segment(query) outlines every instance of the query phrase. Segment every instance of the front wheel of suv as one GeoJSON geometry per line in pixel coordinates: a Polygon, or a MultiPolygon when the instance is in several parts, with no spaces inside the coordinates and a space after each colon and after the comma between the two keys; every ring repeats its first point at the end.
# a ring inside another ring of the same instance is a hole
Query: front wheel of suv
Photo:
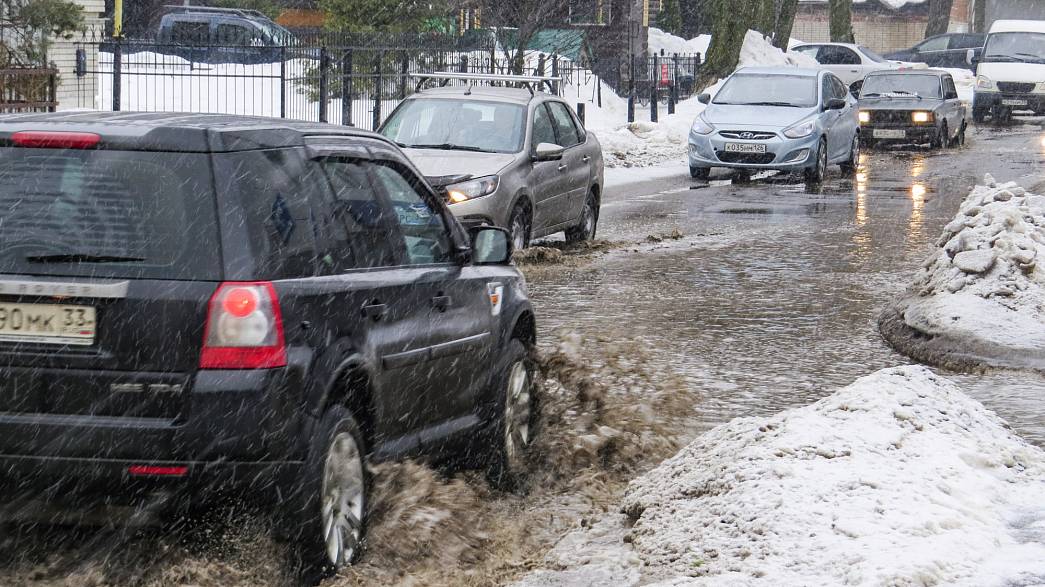
{"type": "Polygon", "coordinates": [[[493,486],[506,490],[516,490],[520,488],[528,470],[527,463],[528,452],[533,443],[538,422],[539,408],[536,393],[536,367],[526,348],[520,340],[514,338],[509,344],[505,371],[494,381],[493,400],[496,411],[490,426],[491,450],[488,478],[493,486]]]}
{"type": "Polygon", "coordinates": [[[290,536],[298,548],[303,573],[308,580],[323,578],[354,562],[362,549],[367,515],[369,481],[365,461],[366,447],[358,425],[346,409],[336,405],[328,410],[317,425],[296,497],[296,531],[290,536]]]}

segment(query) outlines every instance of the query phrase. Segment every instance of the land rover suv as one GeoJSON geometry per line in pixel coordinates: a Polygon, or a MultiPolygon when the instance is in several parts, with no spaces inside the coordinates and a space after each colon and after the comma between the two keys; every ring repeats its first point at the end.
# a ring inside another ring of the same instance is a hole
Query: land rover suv
{"type": "Polygon", "coordinates": [[[367,514],[368,463],[413,456],[440,458],[482,454],[494,480],[510,484],[517,474],[534,429],[534,317],[523,280],[511,263],[511,242],[503,228],[479,227],[467,234],[397,147],[379,135],[332,126],[219,115],[68,113],[0,117],[0,481],[6,494],[60,502],[71,495],[141,496],[163,491],[205,501],[217,487],[267,495],[279,502],[295,541],[313,568],[332,570],[351,562],[359,551],[367,514]]]}

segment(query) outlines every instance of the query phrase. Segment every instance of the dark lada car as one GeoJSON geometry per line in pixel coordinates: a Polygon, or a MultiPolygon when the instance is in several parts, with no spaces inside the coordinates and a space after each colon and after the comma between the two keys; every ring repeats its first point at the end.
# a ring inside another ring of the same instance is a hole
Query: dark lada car
{"type": "Polygon", "coordinates": [[[959,98],[952,77],[946,72],[930,70],[908,70],[893,72],[881,72],[869,74],[864,82],[859,98],[860,135],[865,147],[886,142],[916,144],[930,144],[934,147],[958,146],[964,143],[967,124],[967,108],[959,98]]]}
{"type": "Polygon", "coordinates": [[[169,495],[194,504],[218,487],[277,500],[285,528],[311,569],[332,570],[351,562],[358,552],[367,517],[368,463],[413,456],[444,458],[484,454],[495,481],[512,482],[532,438],[535,323],[524,282],[510,262],[510,240],[503,228],[476,227],[470,238],[400,150],[383,136],[334,126],[228,116],[119,113],[66,113],[0,117],[0,481],[4,503],[28,499],[63,502],[72,496],[103,494],[107,500],[169,495]]]}

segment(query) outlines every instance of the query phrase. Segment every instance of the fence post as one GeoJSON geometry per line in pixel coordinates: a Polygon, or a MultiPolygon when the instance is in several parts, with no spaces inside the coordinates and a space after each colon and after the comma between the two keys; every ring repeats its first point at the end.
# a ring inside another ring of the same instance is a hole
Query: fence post
{"type": "Polygon", "coordinates": [[[556,96],[560,95],[560,83],[558,79],[559,77],[559,61],[557,55],[553,54],[552,57],[552,72],[551,74],[553,78],[557,78],[552,83],[552,91],[556,96]]]}
{"type": "Polygon", "coordinates": [[[114,48],[113,58],[112,103],[112,110],[118,113],[121,109],[122,79],[122,39],[117,39],[114,48]]]}
{"type": "Polygon", "coordinates": [[[633,53],[630,57],[630,60],[629,93],[627,111],[628,123],[632,123],[635,122],[635,57],[633,53]]]}
{"type": "Polygon", "coordinates": [[[320,48],[320,69],[319,92],[319,121],[324,123],[328,121],[329,76],[329,58],[326,46],[320,48]]]}
{"type": "Polygon", "coordinates": [[[353,84],[353,52],[350,47],[345,52],[342,58],[341,69],[342,124],[348,126],[353,126],[352,102],[353,84]]]}
{"type": "Polygon", "coordinates": [[[400,88],[399,97],[400,100],[405,100],[407,93],[407,83],[409,68],[409,54],[404,53],[402,57],[401,66],[400,88]]]}
{"type": "Polygon", "coordinates": [[[48,92],[47,101],[49,104],[47,110],[49,112],[55,112],[57,109],[58,98],[57,100],[57,80],[58,76],[57,72],[53,71],[48,76],[48,92]]]}
{"type": "Polygon", "coordinates": [[[653,61],[652,80],[650,94],[651,122],[655,123],[659,121],[659,69],[659,56],[654,54],[653,61]]]}
{"type": "Polygon", "coordinates": [[[577,102],[576,112],[577,114],[582,126],[586,125],[585,124],[586,116],[586,104],[583,102],[577,102]]]}
{"type": "Polygon", "coordinates": [[[286,63],[286,47],[285,45],[280,48],[280,87],[279,85],[280,96],[279,100],[280,106],[280,118],[286,118],[286,84],[287,80],[286,63]]]}
{"type": "Polygon", "coordinates": [[[377,56],[375,71],[375,101],[374,108],[372,112],[372,130],[376,131],[379,127],[381,122],[382,98],[382,68],[383,54],[379,52],[377,56]]]}
{"type": "Polygon", "coordinates": [[[675,114],[676,108],[676,104],[678,97],[677,89],[678,79],[678,60],[679,58],[676,52],[673,56],[673,73],[669,92],[668,105],[668,114],[670,115],[675,114]]]}
{"type": "Polygon", "coordinates": [[[468,74],[468,64],[469,62],[468,55],[461,55],[460,60],[458,67],[458,72],[462,74],[468,74]]]}
{"type": "Polygon", "coordinates": [[[602,109],[602,87],[601,76],[596,75],[595,78],[596,83],[597,103],[598,108],[602,109]]]}

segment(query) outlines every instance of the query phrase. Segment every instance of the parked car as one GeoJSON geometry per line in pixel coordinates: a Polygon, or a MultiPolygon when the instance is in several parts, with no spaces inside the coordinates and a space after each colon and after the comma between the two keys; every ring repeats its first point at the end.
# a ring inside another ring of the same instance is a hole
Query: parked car
{"type": "Polygon", "coordinates": [[[1014,111],[1028,110],[1040,115],[1045,114],[1045,33],[1045,21],[1015,20],[999,20],[992,24],[981,58],[969,52],[969,61],[977,64],[977,79],[974,97],[973,117],[976,122],[983,122],[989,114],[996,121],[1005,121],[1010,119],[1014,111]]]}
{"type": "Polygon", "coordinates": [[[792,52],[804,54],[814,59],[822,65],[824,69],[834,74],[853,90],[854,94],[859,92],[859,85],[867,74],[873,71],[902,69],[911,65],[885,59],[873,51],[861,45],[842,43],[818,43],[798,45],[792,48],[792,52]]]}
{"type": "Polygon", "coordinates": [[[967,123],[967,108],[959,98],[952,76],[946,72],[931,70],[913,70],[893,72],[874,72],[865,78],[859,101],[859,112],[861,139],[865,146],[872,146],[879,142],[930,143],[934,148],[964,145],[967,123]]]}
{"type": "Polygon", "coordinates": [[[266,63],[278,61],[287,57],[289,52],[293,57],[307,57],[308,50],[294,48],[298,41],[291,32],[255,10],[213,8],[194,6],[168,7],[168,12],[162,16],[155,34],[155,41],[160,52],[179,56],[193,62],[214,63],[266,63]]]}
{"type": "MultiPolygon", "coordinates": [[[[396,142],[436,187],[440,187],[452,211],[465,226],[495,225],[510,229],[515,249],[525,248],[534,239],[563,231],[569,243],[593,239],[596,233],[604,182],[604,167],[601,146],[593,134],[587,132],[570,106],[555,95],[519,89],[472,85],[424,90],[406,98],[381,127],[379,133],[396,142]]],[[[479,81],[485,76],[477,75],[469,77],[479,81]]]]}
{"type": "Polygon", "coordinates": [[[923,63],[930,67],[975,69],[968,61],[967,56],[970,49],[978,56],[982,50],[985,43],[986,35],[973,33],[948,33],[930,37],[908,49],[889,53],[883,57],[889,60],[919,63],[923,63]]]}
{"type": "Polygon", "coordinates": [[[842,81],[831,72],[799,68],[742,68],[730,76],[713,99],[707,94],[702,94],[698,100],[709,105],[695,121],[689,135],[689,159],[691,177],[707,180],[711,168],[720,167],[745,170],[803,171],[807,181],[815,184],[823,181],[828,165],[838,163],[846,173],[854,172],[859,161],[859,150],[856,102],[842,81]]]}
{"type": "Polygon", "coordinates": [[[311,568],[328,572],[353,561],[365,531],[368,508],[368,464],[405,457],[460,458],[483,455],[497,483],[517,479],[535,424],[534,366],[528,355],[535,343],[534,315],[521,274],[511,265],[511,242],[503,228],[477,227],[467,234],[401,151],[382,136],[339,126],[220,115],[91,112],[0,117],[0,358],[0,481],[3,491],[45,500],[100,491],[108,504],[164,491],[196,507],[220,488],[278,501],[284,529],[311,568]]]}

